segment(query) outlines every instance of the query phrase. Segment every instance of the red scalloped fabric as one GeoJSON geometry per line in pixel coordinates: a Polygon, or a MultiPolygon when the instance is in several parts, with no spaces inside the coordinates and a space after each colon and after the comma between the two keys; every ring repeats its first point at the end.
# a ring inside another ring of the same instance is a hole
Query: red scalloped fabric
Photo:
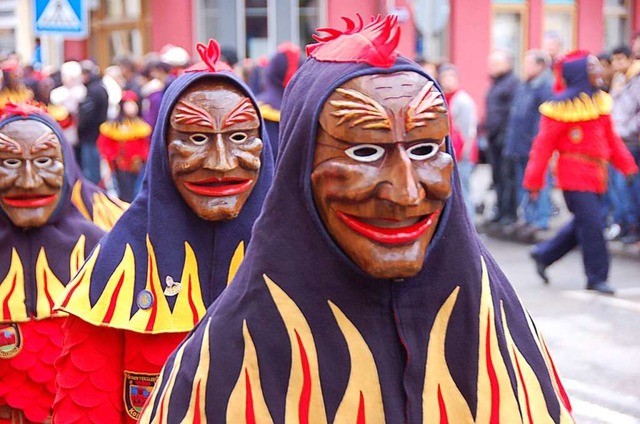
{"type": "Polygon", "coordinates": [[[22,411],[28,421],[33,422],[42,422],[50,416],[55,394],[55,373],[54,362],[61,352],[63,335],[61,327],[66,318],[53,318],[40,321],[30,321],[18,324],[22,335],[22,348],[16,357],[5,359],[0,359],[0,405],[6,405],[22,411]]]}
{"type": "Polygon", "coordinates": [[[124,342],[123,331],[106,327],[96,327],[70,315],[64,327],[64,341],[62,354],[56,362],[58,390],[53,407],[53,424],[90,423],[118,424],[123,422],[123,378],[122,374],[124,342]]]}
{"type": "Polygon", "coordinates": [[[58,390],[53,409],[53,424],[89,423],[96,424],[132,424],[137,422],[126,413],[124,394],[124,372],[152,374],[159,373],[171,353],[187,335],[187,333],[166,334],[142,334],[105,327],[98,327],[87,323],[76,317],[70,316],[64,328],[64,344],[62,354],[56,362],[58,390]]]}

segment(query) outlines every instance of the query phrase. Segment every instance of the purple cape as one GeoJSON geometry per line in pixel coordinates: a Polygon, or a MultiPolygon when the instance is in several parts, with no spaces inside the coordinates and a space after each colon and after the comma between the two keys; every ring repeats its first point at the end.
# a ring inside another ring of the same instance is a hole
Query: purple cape
{"type": "Polygon", "coordinates": [[[212,222],[201,219],[184,201],[174,184],[169,166],[166,142],[170,115],[174,105],[187,88],[198,81],[224,79],[239,87],[253,102],[257,110],[257,103],[247,87],[233,74],[226,72],[190,72],[178,77],[168,88],[163,97],[158,120],[152,136],[149,158],[141,191],[110,233],[103,239],[69,287],[60,308],[94,325],[104,325],[143,333],[186,332],[192,329],[210,305],[223,290],[242,257],[250,237],[252,226],[260,211],[273,174],[273,161],[267,134],[261,124],[261,137],[264,144],[260,176],[238,217],[232,220],[212,222]]]}
{"type": "MultiPolygon", "coordinates": [[[[72,202],[72,189],[78,182],[82,183],[81,194],[87,205],[91,204],[88,200],[98,189],[83,178],[70,146],[66,141],[58,124],[47,115],[38,113],[25,116],[19,115],[9,115],[0,120],[0,129],[11,122],[22,120],[31,120],[40,122],[51,128],[60,141],[64,163],[64,181],[59,202],[54,212],[45,225],[27,230],[15,226],[4,212],[0,208],[0,239],[2,243],[0,250],[0,302],[2,309],[0,322],[19,322],[34,318],[39,319],[46,318],[52,311],[45,309],[38,310],[38,295],[55,295],[54,282],[48,287],[37,287],[45,284],[44,275],[36,274],[36,266],[40,253],[44,252],[49,269],[45,266],[41,268],[45,273],[50,270],[63,286],[71,279],[70,271],[80,266],[85,257],[103,235],[103,231],[84,217],[72,202]],[[12,290],[6,290],[10,284],[16,284],[16,280],[9,278],[18,265],[11,257],[16,253],[23,271],[25,309],[13,301],[13,297],[22,295],[17,287],[12,290]],[[78,243],[80,239],[84,239],[84,246],[78,243]],[[16,310],[27,311],[15,314],[16,310]],[[80,255],[72,258],[72,253],[80,255]],[[73,252],[77,245],[78,250],[73,252]]],[[[52,298],[49,302],[57,300],[52,298]]]]}
{"type": "Polygon", "coordinates": [[[255,227],[251,245],[234,280],[187,339],[169,359],[139,422],[180,422],[206,416],[207,422],[332,422],[375,423],[490,422],[491,417],[515,423],[523,413],[557,423],[569,414],[558,393],[562,392],[543,343],[509,282],[479,239],[465,212],[457,171],[453,175],[453,194],[446,204],[420,273],[403,281],[380,280],[367,275],[338,248],[326,230],[313,203],[310,179],[319,114],[326,99],[341,84],[360,75],[409,71],[425,74],[415,63],[400,57],[390,69],[374,68],[364,64],[319,62],[311,58],[302,66],[285,91],[281,125],[281,144],[275,180],[255,227]]]}

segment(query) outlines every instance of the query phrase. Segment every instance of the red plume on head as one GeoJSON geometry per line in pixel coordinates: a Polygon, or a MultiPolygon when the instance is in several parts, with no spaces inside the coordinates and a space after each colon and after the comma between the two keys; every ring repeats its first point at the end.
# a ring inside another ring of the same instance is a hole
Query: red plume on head
{"type": "Polygon", "coordinates": [[[20,103],[7,103],[0,111],[0,118],[12,115],[27,116],[35,114],[47,114],[46,108],[44,104],[32,100],[20,103]]]}
{"type": "Polygon", "coordinates": [[[227,64],[219,60],[221,51],[218,43],[214,39],[210,39],[208,45],[201,43],[196,44],[196,49],[203,63],[194,65],[188,68],[185,72],[198,72],[207,71],[211,72],[228,71],[232,68],[227,64]]]}
{"type": "Polygon", "coordinates": [[[299,46],[290,42],[286,42],[278,46],[278,52],[284,54],[287,60],[287,68],[282,85],[285,88],[297,70],[299,66],[300,60],[300,55],[301,51],[299,46]]]}
{"type": "Polygon", "coordinates": [[[306,46],[307,55],[319,61],[328,62],[347,62],[366,63],[372,66],[389,68],[394,64],[398,54],[396,50],[400,37],[400,29],[397,25],[397,16],[390,15],[383,18],[379,15],[372,18],[370,23],[363,27],[362,17],[358,14],[358,24],[346,17],[341,18],[346,22],[346,29],[342,31],[332,28],[319,28],[316,32],[324,32],[329,35],[323,36],[312,35],[319,42],[306,46]]]}

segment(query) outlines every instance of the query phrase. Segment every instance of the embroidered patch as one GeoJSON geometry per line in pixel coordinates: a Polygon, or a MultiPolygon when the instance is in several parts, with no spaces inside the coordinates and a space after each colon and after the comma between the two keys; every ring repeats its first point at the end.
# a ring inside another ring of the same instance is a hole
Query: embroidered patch
{"type": "Polygon", "coordinates": [[[182,289],[183,285],[179,282],[175,282],[171,276],[167,276],[165,280],[166,284],[166,288],[164,290],[164,294],[167,296],[174,296],[178,294],[182,289]]]}
{"type": "Polygon", "coordinates": [[[140,416],[144,405],[146,401],[149,397],[154,386],[158,378],[159,374],[135,373],[124,370],[124,400],[128,415],[132,418],[137,420],[140,416]]]}
{"type": "Polygon", "coordinates": [[[140,309],[146,310],[152,307],[154,301],[154,297],[152,293],[148,290],[145,289],[140,292],[137,297],[137,304],[140,309]]]}
{"type": "Polygon", "coordinates": [[[0,324],[0,359],[9,359],[18,355],[22,348],[22,335],[19,326],[16,324],[0,324]]]}
{"type": "Polygon", "coordinates": [[[575,127],[571,129],[569,133],[569,137],[572,143],[577,144],[581,142],[583,138],[583,132],[581,127],[575,127]]]}

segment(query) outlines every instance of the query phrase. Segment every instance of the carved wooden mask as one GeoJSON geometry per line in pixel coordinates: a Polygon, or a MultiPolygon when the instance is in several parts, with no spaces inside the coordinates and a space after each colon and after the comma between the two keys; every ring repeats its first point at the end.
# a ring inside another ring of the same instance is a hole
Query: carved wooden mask
{"type": "Polygon", "coordinates": [[[209,80],[196,83],[189,87],[176,102],[170,117],[170,128],[168,134],[169,163],[174,183],[185,201],[200,218],[211,221],[232,219],[238,216],[242,207],[249,196],[259,176],[263,143],[259,137],[260,123],[256,109],[250,99],[232,83],[220,80],[209,80]]]}
{"type": "Polygon", "coordinates": [[[0,205],[14,225],[24,228],[38,227],[46,224],[59,203],[64,180],[64,163],[60,141],[51,128],[39,121],[26,119],[13,121],[0,128],[0,205]]]}
{"type": "Polygon", "coordinates": [[[398,72],[357,77],[347,82],[333,92],[323,106],[315,151],[314,168],[311,175],[313,196],[321,218],[336,243],[354,262],[370,275],[379,278],[403,279],[416,275],[422,269],[426,250],[433,236],[445,201],[451,194],[450,176],[453,169],[453,159],[446,151],[445,138],[449,132],[448,120],[443,98],[431,81],[415,72],[398,72]]]}

